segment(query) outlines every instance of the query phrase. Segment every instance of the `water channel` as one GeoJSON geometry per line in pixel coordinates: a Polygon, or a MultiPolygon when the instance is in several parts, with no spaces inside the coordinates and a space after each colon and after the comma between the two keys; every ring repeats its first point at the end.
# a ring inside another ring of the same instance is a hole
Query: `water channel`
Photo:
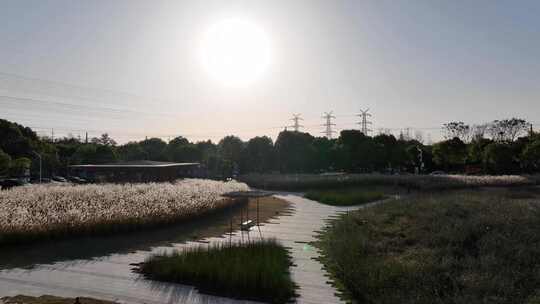
{"type": "Polygon", "coordinates": [[[316,232],[324,226],[326,220],[340,212],[345,212],[351,208],[327,206],[303,198],[297,195],[284,193],[274,197],[260,199],[260,230],[256,226],[249,232],[238,231],[238,224],[248,216],[252,219],[256,218],[256,200],[250,201],[247,205],[230,209],[198,220],[162,228],[103,237],[88,237],[6,248],[0,250],[0,297],[22,294],[36,296],[46,294],[69,297],[84,296],[127,303],[253,303],[251,302],[218,297],[199,293],[194,287],[153,281],[145,279],[132,271],[134,263],[141,263],[151,254],[177,249],[187,246],[203,246],[208,243],[229,241],[229,236],[235,240],[274,237],[291,250],[294,265],[291,269],[294,281],[299,285],[299,294],[298,303],[341,303],[333,287],[328,282],[327,275],[319,262],[315,260],[319,253],[307,243],[315,240],[316,232]],[[231,218],[234,224],[232,236],[229,235],[231,218]]]}

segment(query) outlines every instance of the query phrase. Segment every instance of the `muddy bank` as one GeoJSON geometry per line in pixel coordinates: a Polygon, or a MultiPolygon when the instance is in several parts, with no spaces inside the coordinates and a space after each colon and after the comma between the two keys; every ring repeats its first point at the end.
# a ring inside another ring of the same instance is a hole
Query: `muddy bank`
{"type": "Polygon", "coordinates": [[[20,295],[12,297],[5,297],[0,299],[0,303],[5,304],[112,304],[117,302],[101,300],[90,298],[81,297],[77,298],[65,298],[47,295],[44,295],[39,297],[35,297],[20,295]]]}

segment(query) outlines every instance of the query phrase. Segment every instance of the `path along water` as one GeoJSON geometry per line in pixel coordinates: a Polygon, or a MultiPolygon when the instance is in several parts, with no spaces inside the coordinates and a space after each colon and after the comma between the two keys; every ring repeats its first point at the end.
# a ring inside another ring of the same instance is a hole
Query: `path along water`
{"type": "MultiPolygon", "coordinates": [[[[205,221],[174,228],[107,238],[59,242],[47,246],[29,247],[18,252],[0,252],[0,297],[21,294],[36,296],[46,294],[69,297],[84,296],[127,303],[253,303],[202,294],[190,286],[150,281],[143,278],[132,271],[132,263],[142,262],[150,255],[189,246],[200,246],[208,243],[229,241],[229,235],[199,239],[197,237],[203,228],[219,223],[226,224],[231,215],[226,213],[211,222],[205,221]],[[185,241],[189,239],[198,239],[197,241],[185,241]]],[[[297,303],[341,303],[334,288],[329,284],[327,274],[320,263],[315,259],[320,253],[308,243],[315,240],[316,233],[323,228],[327,220],[339,214],[360,207],[337,207],[324,205],[304,198],[296,194],[282,193],[275,196],[290,203],[288,211],[273,218],[248,232],[235,231],[232,235],[232,240],[267,238],[275,238],[291,250],[294,265],[291,269],[293,279],[299,286],[297,303]]],[[[251,212],[251,219],[255,215],[251,212]]]]}

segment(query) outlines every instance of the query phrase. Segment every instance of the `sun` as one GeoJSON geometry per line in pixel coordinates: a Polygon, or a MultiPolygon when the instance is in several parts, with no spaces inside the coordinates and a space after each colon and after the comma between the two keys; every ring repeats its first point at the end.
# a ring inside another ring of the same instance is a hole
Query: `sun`
{"type": "Polygon", "coordinates": [[[265,32],[255,24],[245,20],[235,19],[227,19],[216,23],[209,28],[202,41],[201,60],[205,69],[212,78],[228,86],[243,86],[251,84],[262,76],[269,66],[271,57],[271,51],[269,39],[265,32]]]}

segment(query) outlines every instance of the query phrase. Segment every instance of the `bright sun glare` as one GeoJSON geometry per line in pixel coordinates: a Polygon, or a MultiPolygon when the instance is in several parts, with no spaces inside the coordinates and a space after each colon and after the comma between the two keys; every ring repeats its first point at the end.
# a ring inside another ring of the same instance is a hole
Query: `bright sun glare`
{"type": "Polygon", "coordinates": [[[270,63],[271,52],[269,40],[265,32],[259,27],[251,22],[235,19],[228,19],[217,23],[210,27],[206,33],[202,45],[202,61],[205,68],[212,77],[226,85],[231,86],[243,86],[251,83],[260,78],[268,67],[270,63]]]}

